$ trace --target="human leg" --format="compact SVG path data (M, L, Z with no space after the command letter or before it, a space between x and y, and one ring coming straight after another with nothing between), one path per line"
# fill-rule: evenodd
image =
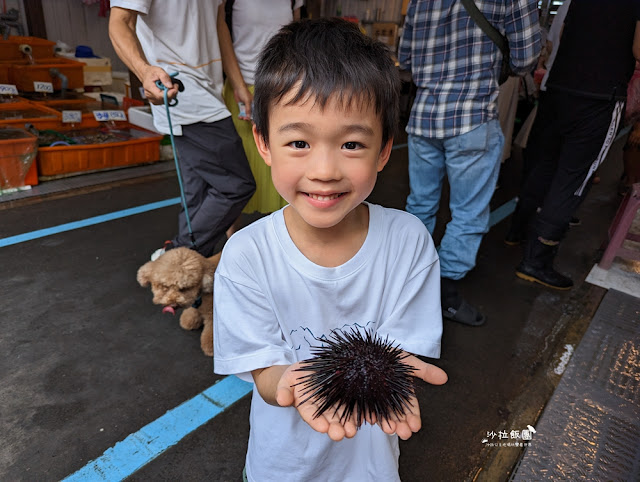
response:
M504 243L511 246L517 245L526 238L529 225L539 206L541 206L557 167L557 160L560 151L562 136L560 132L561 128L553 99L547 95L543 95L540 100L537 113L527 146L524 152L524 160L521 187L517 204L511 219L511 224Z
M444 149L442 140L425 138L418 136L409 135L408 139L409 157L409 173L410 193L407 199L406 210L418 217L424 224L432 235L435 227L436 217L439 206L445 169Z
M490 211L489 203L492 198L500 167L500 161L504 139L498 120L492 120L463 135L450 138L445 141L446 157L446 169L450 187L450 206L452 219L447 225L439 250L441 270L441 276L455 280L463 278L475 265L476 256L484 234L488 231Z
M189 217L198 252L207 257L212 255L216 244L225 236L225 232L238 217L255 190L255 184L240 140L229 117L215 123L200 123L183 127L183 135L175 139L181 168ZM179 214L179 231L173 242L177 246L191 246L185 212Z
M452 218L447 225L439 250L442 283L441 288L441 298L444 318L474 326L483 325L486 317L463 298L458 289L458 282L475 266L476 256L483 236L489 229L490 202L499 173L504 138L498 120L492 120L465 134L445 140L446 168L450 186L450 206Z
M569 96L557 101L566 114L566 128L556 170L540 211L536 217L529 238L530 247L525 250L523 259L516 269L516 275L520 278L539 283L555 289L569 289L573 284L572 280L558 273L552 266L561 241L575 212L585 197L590 186L590 178L605 157L616 132L620 117L621 105L616 106L606 101L582 99Z

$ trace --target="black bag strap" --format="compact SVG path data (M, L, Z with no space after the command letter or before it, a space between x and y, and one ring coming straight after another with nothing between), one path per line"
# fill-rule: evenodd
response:
M504 57L506 57L509 53L508 45L505 37L492 25L491 25L487 19L478 8L474 1L475 0L460 0L463 6L470 16L487 36L498 46Z

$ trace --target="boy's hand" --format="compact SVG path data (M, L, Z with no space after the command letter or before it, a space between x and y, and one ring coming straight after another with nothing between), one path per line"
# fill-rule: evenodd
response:
M342 411L338 410L338 415L334 415L335 409L330 408L321 414L315 419L314 416L318 408L317 403L312 399L300 404L307 397L302 395L304 389L302 385L293 386L308 372L294 371L300 367L299 362L290 366L283 374L278 384L276 394L276 400L281 407L294 406L298 411L303 420L313 429L321 433L327 433L330 438L335 441L339 441L345 438L352 438L357 432L357 427L353 417L341 422L339 415Z
M392 434L396 433L402 440L407 440L415 433L421 429L421 423L420 410L417 398L414 396L409 399L410 411L406 411L402 416L396 416L395 414L389 419L382 420L378 421L383 431L388 434ZM424 362L411 354L402 360L406 364L414 368L414 376L432 385L443 385L448 379L447 374L441 369L431 364ZM369 421L375 423L375 419Z

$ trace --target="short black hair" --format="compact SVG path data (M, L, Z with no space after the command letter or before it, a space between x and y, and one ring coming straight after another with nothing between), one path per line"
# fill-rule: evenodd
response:
M253 118L258 133L268 142L269 115L270 107L294 89L299 89L290 102L291 104L311 98L323 109L330 98L335 97L346 106L353 102L371 104L382 120L383 145L395 135L399 121L399 74L387 46L364 35L354 23L336 18L319 18L294 22L285 26L270 40L261 53L256 70Z

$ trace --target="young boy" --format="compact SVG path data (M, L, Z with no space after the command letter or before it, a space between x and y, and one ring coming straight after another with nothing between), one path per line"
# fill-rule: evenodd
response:
M218 374L235 374L254 383L246 473L249 481L397 481L398 477L398 438L407 439L421 427L418 402L413 397L411 411L390 420L371 420L357 429L353 419L342 422L331 409L314 419L316 405L311 401L301 404L301 386L293 386L304 373L295 371L300 361L311 358L310 347L319 346L335 330L364 329L395 341L405 352L439 358L442 327L439 286L439 263L435 247L424 225L411 214L363 202L373 190L377 175L389 160L394 132L398 123L398 74L385 46L362 35L354 24L333 18L291 23L274 36L262 52L256 74L254 108L254 135L258 149L271 170L275 187L289 205L236 233L227 243L215 276L214 327L214 369ZM415 368L415 376L433 384L446 383L446 373L412 355L404 361Z

